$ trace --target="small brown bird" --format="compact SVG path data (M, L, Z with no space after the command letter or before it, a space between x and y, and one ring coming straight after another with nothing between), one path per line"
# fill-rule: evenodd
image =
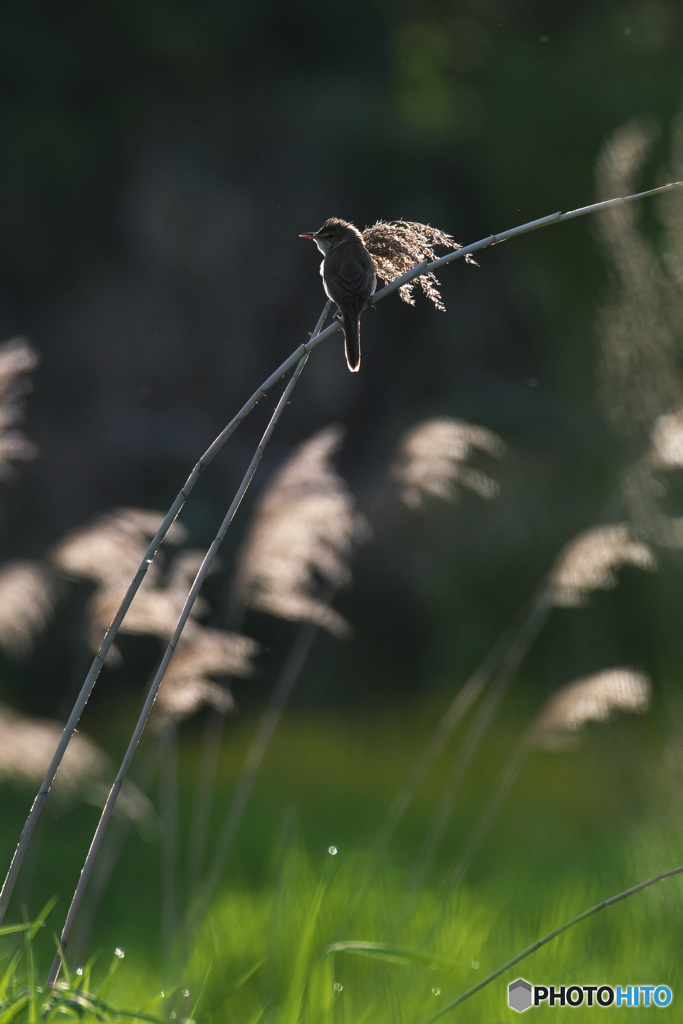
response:
M326 294L338 307L344 333L347 364L352 372L358 371L360 364L360 313L376 289L376 275L372 259L364 243L362 235L354 225L337 218L329 218L316 233L305 233L300 236L314 240L318 248L325 256L320 269Z

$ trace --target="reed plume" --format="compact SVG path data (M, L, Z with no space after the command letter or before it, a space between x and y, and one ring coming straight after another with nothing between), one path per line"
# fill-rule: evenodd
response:
M607 722L615 712L645 713L649 708L651 697L651 685L646 675L628 668L613 668L578 680L558 690L544 705L532 725L529 736L529 744L548 750L562 750L572 748L578 741L578 734L588 722Z
M422 262L431 262L436 259L435 246L442 247L453 251L462 248L450 235L428 225L400 220L387 222L381 220L362 232L363 240L373 261L377 277L388 285ZM439 283L433 271L427 271L419 278L401 286L398 290L401 300L411 305L415 304L414 285L419 284L425 296L440 310L446 310L439 291ZM466 255L466 262L475 263L473 257Z
M292 621L315 623L337 637L348 636L350 628L345 619L318 596L319 580L326 581L336 589L348 584L351 578L348 562L354 547L368 536L369 528L364 518L356 511L353 497L330 461L343 440L343 429L338 426L328 426L301 445L275 476L257 504L252 525L238 555L233 592L233 605L247 607Z
M7 654L16 659L26 658L31 652L35 639L44 629L52 615L60 593L59 583L49 567L37 561L19 560L6 563L0 568L0 647Z
M15 460L30 460L36 456L38 449L21 431L11 428L24 416L24 397L32 388L31 380L25 375L37 366L39 360L36 353L25 338L17 337L0 344L0 478L9 479L15 474L11 462Z
M62 731L60 723L23 716L11 709L0 705L0 780L34 786L42 780ZM73 739L66 752L52 789L54 796L62 802L71 802L77 798L103 807L109 788L106 779L115 775L113 761L89 738L80 732ZM151 803L133 783L127 781L118 811L139 827L144 834L149 834L156 817Z
M570 541L560 553L549 573L544 593L547 600L556 607L579 607L585 604L591 591L613 589L617 584L617 572L625 563L652 572L656 567L656 559L647 544L633 539L629 527L624 524L611 524L586 530Z
M398 486L401 499L410 508L421 508L425 494L450 502L458 500L458 487L464 487L486 499L494 498L499 492L499 485L483 472L466 464L474 449L478 449L498 458L505 452L505 444L499 436L485 428L447 417L441 417L421 422L404 434L399 443L391 474Z

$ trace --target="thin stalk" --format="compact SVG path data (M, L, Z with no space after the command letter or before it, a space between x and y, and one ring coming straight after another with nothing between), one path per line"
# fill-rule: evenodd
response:
M202 743L200 764L194 802L194 812L191 831L191 842L188 860L187 881L187 893L192 894L198 882L203 866L212 802L218 768L225 716L214 708L210 708L206 719Z
M498 639L481 664L458 692L440 721L432 737L414 765L404 785L394 798L388 810L373 847L373 859L379 861L384 855L399 824L412 802L420 786L442 752L456 727L485 687L491 677L516 640L520 630L519 615Z
M200 897L188 923L187 931L190 932L202 915L218 885L223 868L231 849L241 820L253 788L255 778L271 738L307 658L319 628L316 623L306 623L301 628L282 670L251 744L220 835L214 853ZM331 587L327 601L331 598L333 591Z
M280 399L247 471L216 536L205 557L195 579L151 687L117 776L110 792L92 841L67 917L60 940L60 953L64 953L115 803L145 727L159 688L200 589L246 491L256 471L268 442L308 359L307 351L301 358ZM53 963L47 982L48 987L52 987L58 976L61 964L61 957L59 952Z
M96 915L119 856L134 824L130 817L115 820L108 832L91 878L86 899L84 900L70 944L72 955L75 961L81 960L84 956ZM138 778L137 785L143 794L147 793L157 772L159 762L158 751L152 748L148 752Z
M661 881L679 874L683 873L683 865L657 875L592 907L576 916L531 945L486 977L480 982L442 1007L423 1021L420 1024L431 1024L482 989L506 971L561 934L578 923L616 903Z
M260 386L202 456L178 494L150 545L121 603L87 675L23 829L0 894L0 926L3 921L25 853L59 766L121 624L159 548L203 471L262 397L302 358L339 329L341 325L336 322L323 331L316 329L309 341L298 347ZM605 201L564 213L558 212L463 247L431 263L424 261L372 296L373 305L416 278L472 253L530 231L683 186L683 182L674 182L637 194ZM330 307L328 303L319 323L323 322Z
M533 730L527 730L521 737L500 774L493 792L487 804L484 808L476 824L472 834L461 855L453 864L446 876L442 889L444 896L457 888L468 869L482 842L489 830L501 806L529 755L533 745Z
M193 820L190 832L190 845L187 872L187 892L189 901L197 887L204 863L211 812L216 783L223 732L226 714L210 707L206 718L201 748L200 762L195 791ZM241 602L230 601L231 606L226 614L224 607L220 607L216 618L225 628L237 632L241 631L244 619L244 607ZM231 588L227 587L224 599L219 604L225 606ZM323 326L320 320L316 330Z
M418 891L431 867L451 817L462 783L483 738L520 665L544 624L552 608L552 604L541 595L534 604L523 626L508 651L499 675L473 721L453 767L449 781L434 816L417 861L412 888L413 894Z
M161 846L161 913L163 964L164 983L169 984L172 978L173 943L177 924L178 898L178 763L178 722L174 719L159 737L158 742L160 815L163 831Z

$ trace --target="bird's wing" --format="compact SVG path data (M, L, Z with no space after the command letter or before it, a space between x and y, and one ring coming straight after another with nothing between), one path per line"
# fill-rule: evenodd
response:
M354 248L341 245L329 252L323 264L323 276L328 294L342 311L355 315L361 310L374 290L376 281L373 264L369 255L364 249L357 253Z

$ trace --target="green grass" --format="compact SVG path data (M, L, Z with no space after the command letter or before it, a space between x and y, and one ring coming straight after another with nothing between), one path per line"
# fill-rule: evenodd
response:
M411 906L406 899L411 867L456 748L448 751L429 777L379 872L367 883L368 849L388 803L418 751L436 711L408 712L380 721L291 715L284 720L268 753L221 890L193 939L188 966L162 985L160 968L159 845L131 837L114 875L90 946L99 956L90 975L89 988L108 1005L165 1019L192 1017L201 1022L308 1024L417 1024L546 933L592 905L683 860L683 841L661 796L672 773L660 754L668 722L650 716L591 730L576 753L533 756L519 778L504 809L459 892L444 903L437 884L465 836L518 732L517 712L512 704L478 758L430 883ZM520 963L443 1019L481 1024L521 1019L506 1004L507 983L521 975L536 984L669 984L675 993L669 1010L622 1009L620 1019L675 1018L683 928L680 910L683 881L673 878L579 924ZM52 933L59 930L95 815L91 808L55 809L44 829L27 906L32 917L55 892L60 900L33 943L36 979L42 984L55 949ZM221 764L213 835L217 832L254 723L245 720L232 727ZM185 859L196 766L197 740L190 734L182 747L180 805ZM611 1009L534 1009L533 1020L593 1020ZM1 807L3 843L9 843L22 800L5 792ZM127 951L105 997L99 995L116 945ZM15 986L30 986L29 960ZM54 1014L95 1012L65 1004ZM1 951L7 955L20 939L8 934ZM28 1004L9 1019L30 1022ZM379 948L347 948L349 942L379 943Z

